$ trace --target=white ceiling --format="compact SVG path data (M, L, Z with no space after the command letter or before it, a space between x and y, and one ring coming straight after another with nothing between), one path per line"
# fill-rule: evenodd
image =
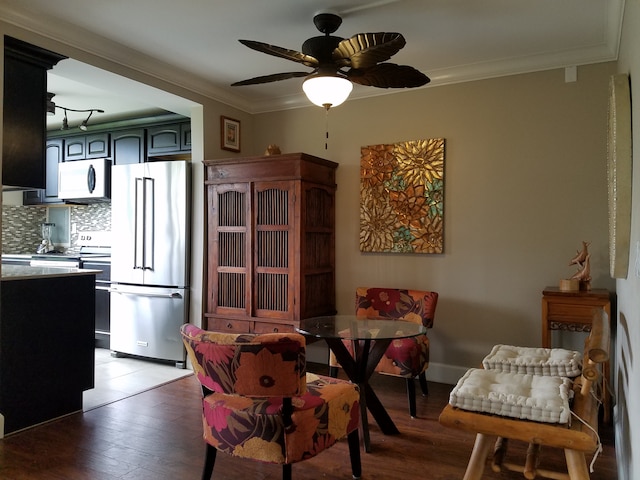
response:
M422 88L506 75L616 60L625 0L261 0L1 0L0 19L63 42L81 46L88 51L130 67L137 68L250 113L254 113L309 105L301 91L302 79L291 79L275 83L241 87L229 87L233 82L266 74L307 70L301 65L251 50L239 43L237 39L251 39L298 51L306 38L319 35L312 20L315 13L329 10L342 16L343 24L334 35L346 37L362 32L397 31L405 36L408 44L390 60L395 63L411 65L429 76L432 83ZM52 70L49 79L49 91L56 93L55 102L71 108L104 108L103 119L124 112L150 111L157 107L188 114L189 102L132 84L124 79L73 60L65 60ZM399 91L356 86L351 99Z

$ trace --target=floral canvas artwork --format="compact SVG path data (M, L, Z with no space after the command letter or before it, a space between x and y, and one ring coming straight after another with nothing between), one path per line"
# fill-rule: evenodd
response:
M360 187L360 251L365 252L381 252L437 254L443 252L444 216L444 179L445 139L439 138L391 144L372 145L361 148Z

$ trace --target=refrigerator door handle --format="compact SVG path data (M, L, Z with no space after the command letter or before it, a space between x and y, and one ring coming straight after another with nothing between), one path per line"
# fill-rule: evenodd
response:
M134 235L133 258L133 269L144 269L144 211L143 207L144 197L144 187L143 178L137 176L134 180L135 184L134 195Z
M150 177L143 177L143 222L144 228L143 243L143 258L142 265L143 269L150 270L154 270L155 223L155 213L154 209L155 201L155 188L154 179Z
M153 260L154 256L154 179L149 177L135 177L134 222L134 269L153 270L154 266Z
M181 299L184 297L179 293L175 292L171 293L159 294L150 293L128 292L119 290L116 288L110 288L108 291L111 293L115 293L124 295L128 295L140 297L168 298L173 299Z

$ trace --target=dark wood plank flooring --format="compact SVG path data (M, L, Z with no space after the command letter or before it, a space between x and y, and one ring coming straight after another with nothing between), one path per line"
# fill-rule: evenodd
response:
M193 375L163 386L81 414L76 414L0 439L0 478L4 480L115 480L176 480L200 478L204 452L201 428L199 385ZM418 418L409 418L403 380L374 374L373 386L400 430L400 435L384 436L375 423L371 424L372 453L362 455L363 479L396 479L401 478L462 479L474 440L473 435L443 427L438 423L439 413L447 402L452 386L429 382L430 396L418 398ZM350 479L348 448L345 440L315 458L293 465L293 479ZM238 459L219 453L214 473L214 479L281 479L281 467ZM612 427L601 428L604 451L597 460L591 480L611 480L617 478L617 474ZM561 451L545 449L541 465L545 468L564 468L564 456ZM494 473L488 465L483 478L507 480L524 478L521 474L510 472ZM524 459L526 446L511 442L510 458Z

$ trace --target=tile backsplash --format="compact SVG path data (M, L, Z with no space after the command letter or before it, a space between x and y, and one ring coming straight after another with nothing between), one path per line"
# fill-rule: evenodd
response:
M41 224L47 221L47 208L41 206L37 207L29 206L2 205L2 253L11 254L30 254L35 252L42 239ZM77 252L79 248L78 242L80 233L84 231L111 231L111 203L98 203L89 205L71 205L64 207L49 207L53 209L65 208L69 209L68 221L70 225L60 225L55 228L63 228L70 232L68 252Z

